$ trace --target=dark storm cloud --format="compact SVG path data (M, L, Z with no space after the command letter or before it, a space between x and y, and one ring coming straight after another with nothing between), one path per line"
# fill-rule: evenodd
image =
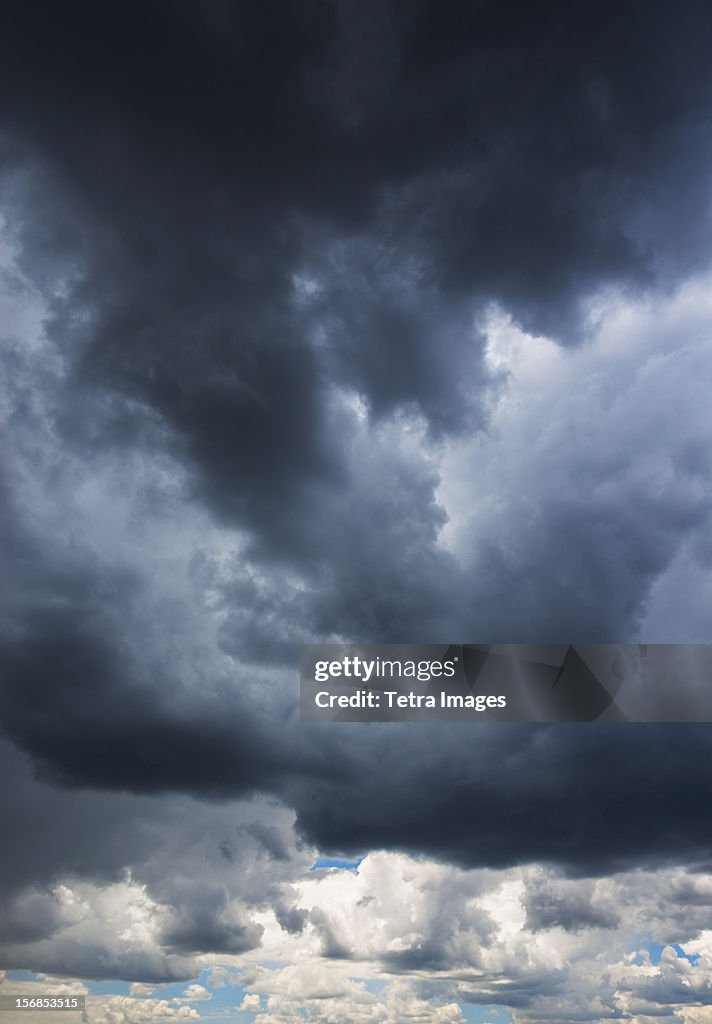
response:
M278 688L277 702L261 714L255 691L240 692L240 670L218 689L182 688L180 662L172 661L152 629L142 630L130 614L138 584L104 577L103 593L78 578L47 577L35 564L32 576L42 583L42 603L18 617L2 648L2 721L5 734L34 759L45 779L74 787L149 793L184 792L211 798L237 796L259 790L274 793L297 810L298 825L308 839L323 849L353 853L381 847L424 852L471 866L497 866L539 859L591 874L642 862L663 862L676 856L692 862L707 860L712 834L709 818L700 812L712 787L709 728L689 726L528 726L449 728L331 726L327 730L286 720L293 698ZM593 920L584 905L549 906L544 899L529 910L542 925ZM268 825L252 824L241 836L254 838L271 863L287 860L282 837ZM170 943L186 951L201 930L177 922ZM220 858L230 868L243 840L220 841ZM223 948L242 941L241 924L232 939L226 923ZM171 629L186 630L180 619Z
M470 866L499 866L541 859L592 874L640 863L663 863L675 857L708 862L712 825L700 811L712 787L709 729L703 726L564 726L519 726L461 729L430 727L426 738L415 728L330 727L329 732L294 723L279 728L276 716L271 727L251 713L244 701L215 694L184 696L138 674L129 657L57 614L37 616L14 641L4 644L2 718L5 734L35 759L44 779L64 784L145 794L185 792L210 798L236 796L260 790L275 794L296 809L298 825L308 840L321 848L351 854L378 847L418 851ZM272 861L285 857L272 831L250 828ZM176 926L175 946L187 950L188 934Z
M201 776L208 787L225 785L225 792L255 789L271 774L270 756L257 755L265 745L259 729L246 712L235 709L229 725L221 726L214 708L204 719L196 702L185 708L176 707L175 694L162 708L156 693L156 680L143 680L129 658L77 623L73 617L58 611L35 614L15 640L4 643L2 661L4 684L0 709L4 732L64 782L87 782L91 776L93 785L114 785L120 774L120 789L153 791L180 788ZM234 720L242 719L245 735L237 741ZM78 619L81 609L72 609Z
M5 20L3 73L5 129L16 146L45 163L67 188L86 280L71 301L99 306L85 365L91 384L143 397L177 430L202 474L206 497L227 514L277 517L284 498L300 496L305 479L329 470L320 436L318 371L303 339L291 337L284 310L292 271L323 265L323 252L338 238L362 239L365 265L376 278L415 264L414 291L430 290L429 311L449 302L434 335L411 293L372 280L367 295L332 269L325 282L331 372L360 388L378 411L411 401L440 427L452 428L465 413L444 389L468 349L458 304L501 300L530 330L576 336L578 303L599 286L674 279L705 256L706 190L710 156L705 126L710 100L707 56L710 28L704 5L562 5L425 4L369 8L349 4L225 5L211 10L156 3L149 5L9 5ZM47 227L35 231L35 247L55 243Z
M691 726L430 728L425 735L416 727L310 727L293 721L292 694L277 687L273 704L262 705L255 689L244 689L250 674L235 666L226 682L206 688L181 683L187 647L171 654L162 637L192 628L181 618L145 623L138 581L103 573L103 590L94 586L88 571L50 575L34 561L29 571L35 586L8 618L12 625L2 645L2 721L5 734L32 757L46 779L68 785L138 793L185 792L210 798L236 796L259 790L274 793L297 810L299 828L322 849L358 853L380 847L421 851L469 865L500 865L539 859L594 873L634 863L679 857L705 861L712 835L707 817L699 813L712 787L709 729ZM242 838L253 837L271 862L280 863L287 857L281 837L267 825L252 824ZM241 841L221 841L221 858L228 867ZM187 949L191 932L176 923L175 944ZM206 669L187 660L188 675L204 675Z
M12 425L29 437L44 429L54 445L45 458L23 441L28 476L46 484L37 504L68 501L63 458L77 458L91 475L126 451L167 455L188 474L187 497L247 540L228 568L197 549L187 590L213 587L221 615L219 639L240 685L211 688L216 668L195 658L192 687L181 684L180 657L165 649L187 643L192 622L160 620L152 633L140 581L154 577L150 550L141 572L122 570L122 549L111 539L101 553L72 539L76 571L54 557L52 535L27 539L11 509L13 616L2 646L1 726L53 783L142 794L175 791L212 798L266 791L294 806L302 832L325 849L360 852L372 845L421 851L469 865L499 865L539 858L590 872L651 859L708 857L712 829L702 813L712 783L709 730L693 728L435 730L311 730L295 724L282 689L265 717L243 665L289 665L298 641L332 636L377 641L501 639L451 635L478 628L575 630L577 639L627 639L653 579L708 510L703 496L683 507L632 500L620 512L615 492L594 501L584 474L571 498L541 499L544 515L510 519L509 549L488 549L471 575L435 541L448 516L436 498L438 470L422 455L488 423L483 393L497 384L482 360L484 309L497 301L524 326L569 344L581 339L587 301L606 285L634 292L672 285L707 263L711 27L707 4L679 4L296 4L6 4L0 29L0 87L8 226L20 249L19 266L45 299L47 333L66 374L21 377ZM200 898L167 894L177 913L164 935L176 951L243 949L259 937L207 890L219 923L200 917ZM302 911L284 910L285 928L300 930ZM339 405L339 392L358 392L360 409ZM280 850L266 831L260 838L276 864ZM619 462L602 460L607 476L618 481ZM518 540L528 553L512 567ZM140 520L159 514L144 504Z
M429 730L427 754L423 754L423 738L416 731L387 733L363 747L364 764L357 786L331 786L323 779L307 793L297 784L293 799L304 834L324 848L350 853L375 848L398 848L423 852L464 864L497 866L539 860L594 874L636 863L664 863L677 857L708 864L712 827L701 811L712 787L712 774L701 767L709 761L710 733L707 727L664 726L590 727L570 725L563 727L515 726L503 733L492 730Z
M354 501L343 457L350 429L329 406L330 386L355 387L376 419L398 409L419 412L435 437L482 426L482 338L472 319L496 299L532 330L553 332L566 342L579 334L578 305L600 286L671 282L702 259L709 160L704 125L710 94L706 55L710 24L702 6L559 5L376 5L222 6L156 5L9 5L5 14L2 111L11 163L10 227L23 246L22 264L33 279L64 281L52 303L48 328L72 369L53 410L61 438L93 450L124 443L161 445L191 468L195 495L224 521L248 529L259 558L300 564L319 595L281 646L241 627L237 612L226 646L254 647L253 657L285 657L295 632L371 634L377 623L388 636L409 622L434 634L455 617L437 582L456 573L447 559L426 553L417 571L403 572L404 550L433 536L445 518L421 482L410 495L413 532L400 528L400 511ZM629 618L651 575L644 571L619 602ZM383 599L362 621L376 565ZM316 289L299 310L298 276ZM284 608L284 596L258 596L258 601ZM490 576L507 577L494 552ZM369 539L377 515L382 543Z

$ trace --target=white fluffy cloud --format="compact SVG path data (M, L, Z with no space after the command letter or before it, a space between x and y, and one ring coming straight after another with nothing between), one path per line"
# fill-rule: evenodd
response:
M288 1021L300 1012L315 1021L458 1021L463 1004L508 1008L518 1022L598 1021L609 1016L634 1022L644 1015L683 1015L712 996L712 966L708 922L712 876L676 870L637 871L595 879L572 879L537 865L500 871L466 871L394 853L372 853L365 858L356 873L332 868L310 873L295 884L299 905L308 910L310 924L300 936L287 936L265 918L263 945L242 977L251 994L260 994L266 1007L257 1024ZM325 943L336 943L341 955L324 959ZM292 961L286 966L266 967L264 961ZM378 996L370 983L384 986Z
M373 852L363 859L357 871L328 868L310 870L293 860L291 880L282 882L305 923L300 931L280 926L279 886L250 912L261 933L260 947L237 955L197 956L191 969L199 978L169 998L157 998L151 985L133 985L129 996L89 996L89 1024L138 1024L202 1019L217 992L240 985L239 1012L259 1024L284 1024L302 1016L316 1024L460 1024L466 1004L495 1009L522 1024L580 1021L596 1023L609 1017L636 1024L651 1018L694 1024L705 1021L701 1010L712 998L712 931L708 928L712 896L712 874L673 868L633 871L596 878L572 878L542 865L466 870L399 853ZM53 898L72 911L58 923L53 947L66 957L72 944L90 965L90 942L96 942L95 959L112 960L118 974L142 958L149 967L166 955L160 919L170 911L152 902L142 885L124 881L98 890L85 883L63 884ZM41 982L42 991L58 991L56 978ZM15 992L20 983L3 980L2 992Z
M181 1004L174 1000L152 999L136 999L129 996L115 995L89 1001L87 1014L90 1024L158 1024L163 1021L171 1024L199 1020L200 1016L195 1008Z

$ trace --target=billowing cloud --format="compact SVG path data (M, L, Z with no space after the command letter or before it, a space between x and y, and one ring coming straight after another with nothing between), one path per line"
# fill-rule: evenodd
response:
M401 1022L460 1024L464 1012L518 1023L620 1020L702 1024L710 998L710 729L706 726L311 726L297 721L296 656L300 642L708 641L712 555L708 380L712 371L709 222L710 14L706 4L538 4L172 3L6 3L0 20L0 300L4 425L0 617L0 816L7 839L0 854L0 955L13 993L20 970L87 982L89 1024L145 1024L236 1012L242 1024ZM363 858L357 872L310 867L327 855Z

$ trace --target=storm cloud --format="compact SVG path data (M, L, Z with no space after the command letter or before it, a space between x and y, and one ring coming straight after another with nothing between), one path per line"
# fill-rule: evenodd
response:
M704 642L709 639L712 485L708 384L712 370L710 210L712 82L708 4L509 3L155 3L5 3L0 20L1 281L4 450L0 703L6 813L14 825L2 854L3 955L9 969L160 984L197 978L208 955L254 971L244 1010L272 1024L298 1012L299 999L348 1001L350 1020L430 1018L428 977L439 979L434 1024L458 1023L459 1002L510 1005L523 1020L595 1019L705 1001L712 734L707 726L315 726L297 721L297 647L306 642ZM433 863L444 903L411 942L395 910L378 912L385 944L364 950L348 919L306 893L332 893L338 882L308 868L318 856L367 857L357 898L374 913L379 874ZM582 979L613 934L617 949L600 1007L590 994L561 1005L561 959L576 949ZM373 962L395 981L383 1007L338 962ZM669 951L657 961L612 894L620 883ZM301 945L328 965L314 977L258 964L256 949L299 959ZM635 883L638 871L671 888L668 930ZM485 896L489 871L518 894L512 919L500 920ZM522 942L557 939L521 972L514 966L513 920ZM468 937L458 949L448 937L456 923ZM53 821L51 849L44 845L40 821ZM502 948L484 965L472 950Z

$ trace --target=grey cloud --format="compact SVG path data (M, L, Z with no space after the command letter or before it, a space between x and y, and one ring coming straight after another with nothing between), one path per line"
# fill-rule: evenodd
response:
M276 918L281 927L290 934L294 935L302 933L309 919L308 912L301 908L277 903L274 907Z
M556 927L575 932L585 929L597 928L614 929L620 922L619 914L612 902L602 903L596 901L593 884L581 880L577 880L553 885L546 882L538 887L532 887L527 890L526 910L528 927L533 931Z
M0 25L2 201L16 264L2 285L44 325L41 338L14 327L5 359L10 445L3 568L0 723L9 742L6 799L22 829L2 853L13 965L31 954L36 967L133 977L189 976L194 951L240 952L260 941L250 913L271 904L287 936L306 932L305 916L289 888L309 849L360 854L375 846L493 869L539 860L582 878L633 865L681 863L704 867L709 861L710 730L703 727L450 729L310 729L296 721L295 647L314 638L382 641L629 640L641 628L652 589L682 552L702 575L709 568L709 434L703 343L710 321L702 299L678 316L676 286L709 268L710 15L706 4L689 0L680 4L299 4L5 4ZM104 968L83 946L41 945L57 924L47 902L30 903L23 934L14 901L65 876L116 882L128 868L168 916L161 940L177 952L167 969L154 949L133 960L107 947ZM614 912L562 885L529 896L531 926L579 931L613 928ZM492 365L488 317L495 308L531 333L504 369ZM532 373L523 392L515 389L542 332L564 347L573 377ZM639 312L602 341L588 318L601 299ZM449 955L442 918L430 946L402 954L402 966L435 968ZM501 988L513 1006L557 986L544 972ZM266 794L259 821L232 821L233 802ZM347 956L349 947L317 913L326 956ZM704 908L705 891L681 888L678 909ZM55 831L50 849L40 822L50 818ZM89 825L79 837L70 826L83 813ZM274 820L294 813L297 833ZM688 624L674 601L677 633Z
M209 952L234 954L260 946L261 929L252 919L253 908L281 903L293 928L298 922L291 883L309 866L315 855L293 834L293 813L276 805L242 803L202 805L177 797L173 799L59 790L33 778L28 762L5 742L1 747L3 776L13 784L3 788L0 812L14 843L4 846L0 901L0 958L7 967L106 978L116 977L153 982L195 977L199 970L194 955ZM138 935L132 933L131 901L141 907L150 900L151 927ZM282 858L258 856L263 843L252 836L253 826L282 848ZM220 850L230 840L233 860L227 863Z
M29 962L36 971L61 976L106 980L121 978L125 980L159 984L164 982L183 981L195 977L198 967L196 960L186 957L167 955L162 952L148 955L142 951L131 950L116 954L99 945L56 941L42 942L35 946L3 947L3 961L9 970L26 970Z
M258 946L262 931L260 927L235 915L226 916L226 894L217 889L212 891L204 885L191 903L191 907L188 912L180 905L174 912L172 919L161 934L161 941L167 948L175 952L193 954L208 950L215 953L236 954L245 952Z
M319 908L314 908L309 914L308 920L318 933L321 940L321 953L325 958L338 960L351 958L352 952L345 943L341 940L329 918L328 913Z
M39 765L66 783L86 781L85 766L93 765L94 784L106 785L119 765L124 778L119 788L155 790L182 788L179 781L183 772L204 774L219 789L253 792L263 780L262 770L255 776L256 758L248 752L262 748L257 735L247 726L243 742L235 743L234 726L225 727L225 741L215 763L215 733L222 731L217 722L206 731L212 713L197 726L194 712L175 706L160 706L160 698L138 676L127 655L62 611L37 611L15 642L7 642L3 654L3 670L9 682L3 692L2 715L5 734L34 755Z

